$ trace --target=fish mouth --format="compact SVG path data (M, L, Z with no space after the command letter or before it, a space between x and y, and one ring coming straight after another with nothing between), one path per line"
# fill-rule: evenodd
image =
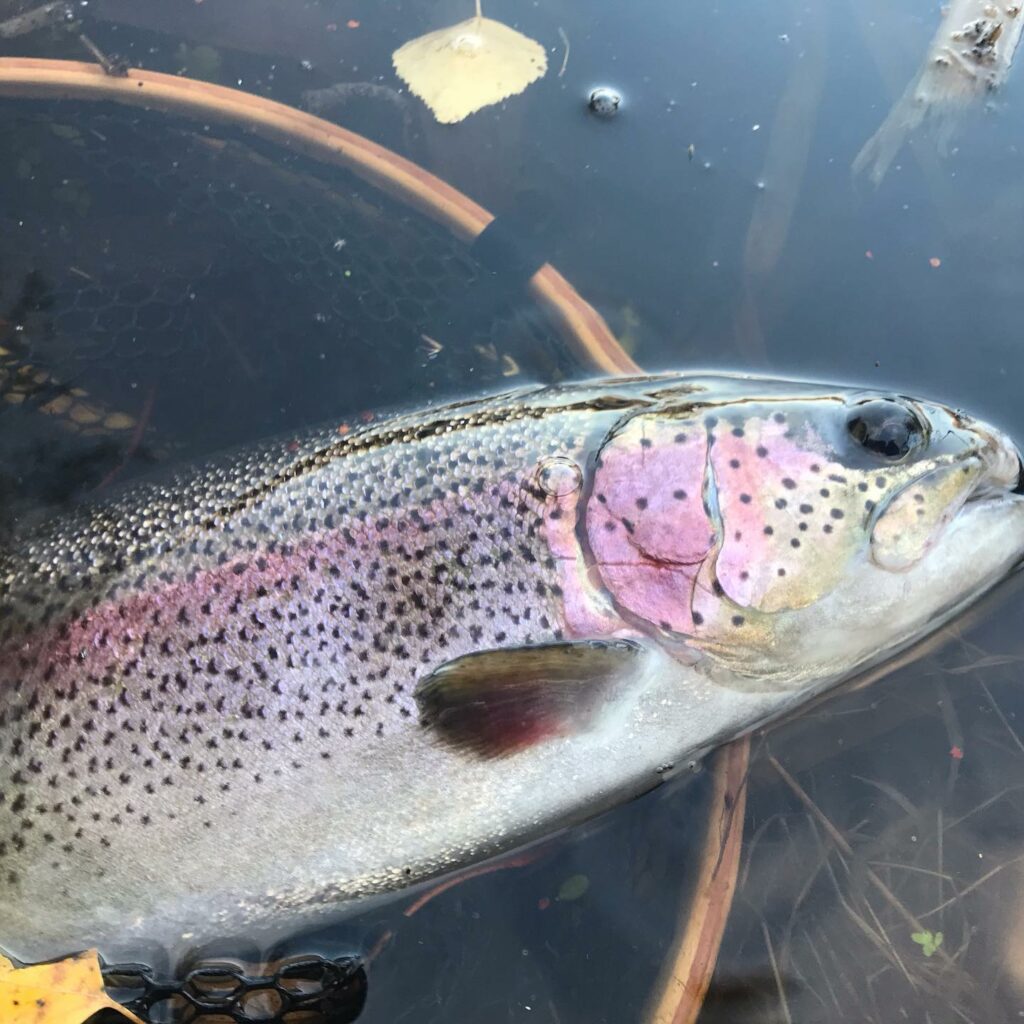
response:
M979 480L977 485L967 500L971 503L988 499L1012 496L1024 496L1024 460L1019 449L1007 436L992 428L984 428L979 431L987 442L985 450L981 453L985 463L985 471Z
M1024 462L1018 452L1017 458L1018 462L1018 470L1016 482L1010 493L1016 495L1024 495Z

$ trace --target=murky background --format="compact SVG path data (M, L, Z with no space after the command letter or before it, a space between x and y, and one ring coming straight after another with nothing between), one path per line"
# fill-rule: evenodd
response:
M0 33L0 54L90 59L78 33L129 64L219 82L321 114L420 163L500 217L534 259L551 261L600 312L643 368L726 368L891 387L959 403L1023 438L1021 309L1024 296L1024 81L1016 72L989 103L965 109L944 149L925 131L900 151L879 187L850 173L852 160L916 72L941 15L938 5L905 0L721 5L489 0L484 11L537 39L549 50L549 73L519 97L444 127L394 77L389 54L405 40L472 14L470 4L344 0L88 0L28 34ZM589 372L512 272L493 273L442 228L348 174L232 129L95 102L0 99L0 527L164 463L322 421L354 422L391 405ZM866 689L837 697L754 742L739 886L703 1021L999 1021L1024 1014L1024 750L1020 672L1024 599L1012 584L920 660ZM684 907L703 835L708 779L700 774L542 847L531 860L450 888L409 917L406 897L295 945L291 952L372 953L363 1021L641 1022ZM622 96L615 117L595 117L586 99L600 85ZM0 0L0 23L34 5ZM357 999L333 1018L351 1019Z

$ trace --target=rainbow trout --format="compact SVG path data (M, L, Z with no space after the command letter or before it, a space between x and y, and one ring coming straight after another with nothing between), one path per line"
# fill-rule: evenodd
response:
M1017 449L997 431L949 408L890 395L749 378L669 376L530 389L401 416L342 436L336 431L259 449L126 492L25 531L0 561L0 945L23 958L49 957L94 944L113 957L155 942L174 949L227 934L286 926L511 848L650 789L680 764L779 714L932 631L1012 569L1024 550L1024 511Z

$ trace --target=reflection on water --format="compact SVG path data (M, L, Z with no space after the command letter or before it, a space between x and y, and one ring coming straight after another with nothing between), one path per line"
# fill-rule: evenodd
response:
M404 40L467 15L463 4L206 0L142 6L122 0L95 0L34 31L2 41L5 54L87 59L79 34L131 64L216 81L321 113L416 160L512 224L598 308L644 368L721 366L891 387L952 400L1024 438L1017 383L1024 209L1019 186L1021 82L1016 78L958 123L944 151L925 133L901 148L879 187L850 173L853 159L918 69L939 14L908 3L729 4L698 10L654 4L490 4L488 11L546 45L551 70L521 97L445 128L398 88L389 55ZM150 466L328 418L348 419L406 401L582 372L552 326L519 289L504 287L443 230L342 173L238 133L96 104L0 102L0 136L10 157L0 168L0 375L0 523L108 486ZM703 1020L1002 1020L1016 1013L1024 995L1021 854L1024 739L1018 683L1020 594L1012 587L928 655L868 689L835 698L755 742L739 888ZM641 1021L699 851L707 782L699 775L541 847L534 858L443 891L410 917L398 899L287 953L361 951L370 961L365 1021ZM587 105L598 86L623 98L615 117L596 117ZM2 3L0 17L24 14L31 4Z

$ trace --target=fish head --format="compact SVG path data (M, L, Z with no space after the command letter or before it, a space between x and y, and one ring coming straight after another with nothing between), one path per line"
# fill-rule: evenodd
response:
M1024 502L1019 451L1002 432L955 409L892 394L746 381L743 388L735 380L720 398L712 384L674 403L671 395L620 421L605 439L595 460L586 507L586 539L594 572L626 621L670 644L680 642L751 685L793 689L850 674L854 668L878 661L935 628L1013 568L1024 552Z

